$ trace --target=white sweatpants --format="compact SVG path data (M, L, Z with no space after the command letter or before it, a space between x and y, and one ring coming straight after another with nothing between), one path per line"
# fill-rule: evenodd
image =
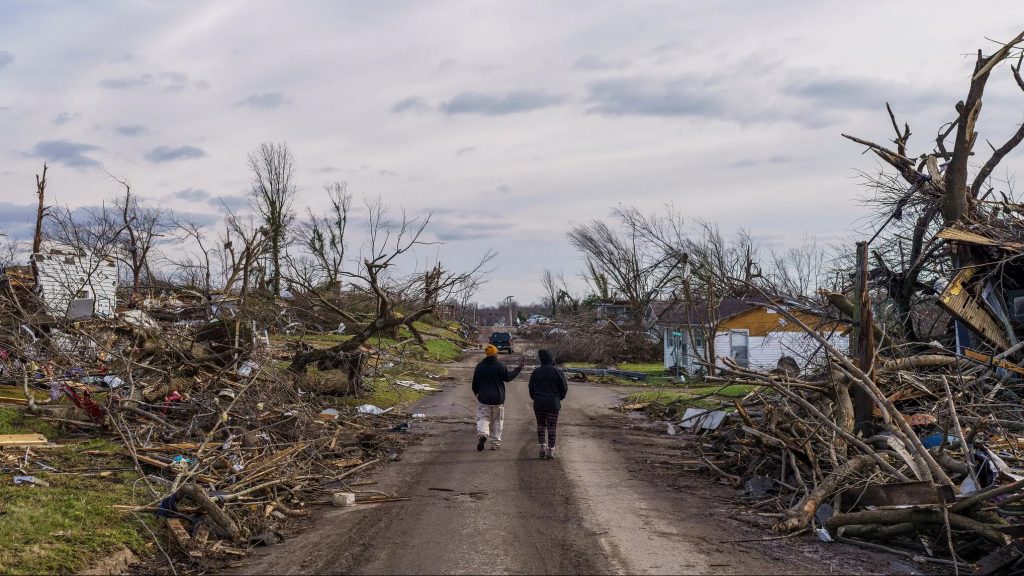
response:
M478 436L487 436L495 445L500 445L503 427L504 411L504 405L494 405L478 404L477 415L477 430Z

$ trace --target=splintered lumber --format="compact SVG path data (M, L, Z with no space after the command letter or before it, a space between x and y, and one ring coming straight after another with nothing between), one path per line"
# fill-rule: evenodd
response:
M1024 244L1013 242L1003 242L994 240L979 234L958 228L949 227L937 232L936 237L958 242L983 246L1004 248L1010 250L1020 250L1024 249Z
M982 363L1011 371L1020 374L1024 375L1024 369L1015 364L992 355L982 353L965 347L962 352L965 357Z
M5 434L0 436L0 447L16 447L39 446L46 445L48 442L47 438L41 434Z
M975 268L963 268L946 287L937 301L938 305L947 312L970 327L971 329L1002 350L1008 349L1011 345L1006 335L998 323L985 308L978 298L974 297L967 288L967 283L975 274Z
M11 404L26 405L30 402L25 398L9 397L4 397L0 396L0 404Z

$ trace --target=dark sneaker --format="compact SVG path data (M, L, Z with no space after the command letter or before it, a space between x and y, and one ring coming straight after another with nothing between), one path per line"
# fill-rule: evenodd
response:
M485 444L487 438L485 436L482 436L478 437L477 446L477 450L481 452L484 448Z
M546 459L547 456L547 452L546 447L542 445L539 450L539 458L542 459Z
M555 453L554 448L548 448L547 453L546 451L546 456L548 460L553 460L555 457Z

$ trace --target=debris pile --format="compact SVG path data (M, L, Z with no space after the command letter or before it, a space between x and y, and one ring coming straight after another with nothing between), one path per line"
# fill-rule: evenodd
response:
M264 339L248 335L237 348L218 338L208 338L210 323L195 325L157 321L135 310L128 317L145 317L146 331L123 319L93 319L46 331L26 324L25 342L6 342L0 351L0 385L9 390L0 396L17 401L36 416L92 438L105 438L117 445L136 471L135 500L119 507L126 513L153 513L162 518L181 558L217 561L245 555L249 547L282 542L281 530L296 518L308 515L311 504L333 504L335 493L351 494L353 503L393 501L397 496L358 490L352 476L377 464L398 459L409 440L411 415L366 404L357 408L339 402L339 397L325 394L316 377L287 371L288 350L268 348ZM0 447L45 447L47 439L37 434L2 435ZM18 463L18 470L56 472L45 461L25 455ZM429 392L439 389L419 382L404 380L392 383L400 389ZM47 485L26 472L15 477L16 484ZM374 374L376 362L369 362L363 369ZM367 357L375 361L380 355L368 348Z
M801 325L819 344L827 361L819 370L760 372L743 367L730 357L704 384L754 387L750 393L710 410L690 408L672 425L697 435L693 445L703 466L743 492L758 515L774 517L773 528L788 533L815 531L822 540L854 542L923 560L991 573L1004 569L1024 570L1024 407L1024 360L1019 321L1000 304L1005 294L992 289L995 282L1012 292L1024 277L1005 265L1024 253L1021 247L987 243L958 228L946 227L936 235L949 241L948 249L964 256L971 247L984 245L987 250L970 252L973 266L962 269L937 295L950 333L931 342L897 341L871 320L871 304L859 308L852 318L837 318L852 323L862 352L851 358L801 321L791 305L771 304L785 321ZM872 293L866 268L853 288L854 295ZM830 293L832 301L846 296ZM983 300L985 293L1000 295Z

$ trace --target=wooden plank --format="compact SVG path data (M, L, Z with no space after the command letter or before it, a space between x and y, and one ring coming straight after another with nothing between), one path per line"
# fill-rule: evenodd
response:
M25 398L3 397L0 397L0 404L10 404L27 405L29 401Z
M1018 374L1024 375L1024 369L1010 362L1003 359L998 359L991 355L979 352L965 347L962 351L964 356L968 358L982 363L986 365L990 365L1012 371Z
M1010 347L1009 340L997 322L985 308L983 302L971 295L967 289L966 284L975 273L975 268L965 268L956 275L940 296L938 303L940 307L967 325L970 329L984 338L1002 351Z
M977 233L962 229L956 228L945 228L937 234L938 237L959 242L985 246L1000 247L1010 249L1017 249L1024 248L1024 245L1016 242L1002 242Z
M0 435L0 447L11 447L34 446L44 445L48 443L47 438L41 434L8 434L6 435Z
M1024 244L1012 242L1000 242L976 233L961 229L949 227L939 231L936 235L937 237L958 242L977 245L1003 248L1011 250L1019 250L1024 249Z

